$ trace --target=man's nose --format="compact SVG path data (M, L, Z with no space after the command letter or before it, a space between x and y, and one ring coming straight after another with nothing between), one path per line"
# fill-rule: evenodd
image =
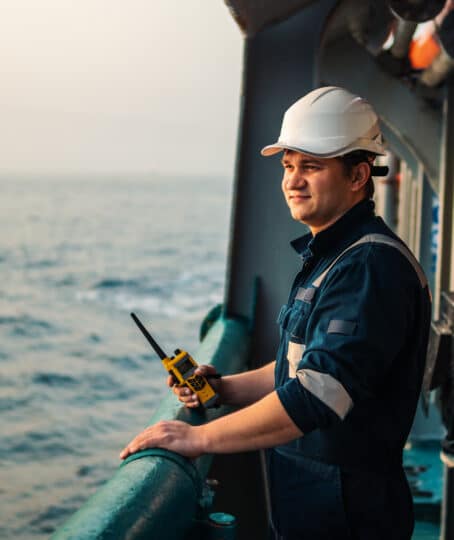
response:
M290 172L287 177L287 182L286 182L288 190L289 189L295 189L300 188L305 186L306 182L304 176L301 171L296 170Z

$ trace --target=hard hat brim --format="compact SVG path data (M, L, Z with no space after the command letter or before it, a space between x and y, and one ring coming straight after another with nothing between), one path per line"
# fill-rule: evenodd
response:
M355 145L355 144L327 153L321 153L312 151L308 149L289 145L277 141L276 143L263 147L260 154L266 157L274 155L285 150L290 150L302 153L309 156L326 159L341 156L356 150L364 150L369 151L378 155L387 155L382 145L369 141L367 145L361 145L363 144Z

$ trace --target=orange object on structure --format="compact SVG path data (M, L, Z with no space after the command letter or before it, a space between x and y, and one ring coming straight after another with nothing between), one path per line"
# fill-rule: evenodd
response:
M435 35L433 34L425 34L416 39L411 42L409 50L409 58L412 68L417 69L426 69L440 52L440 46Z

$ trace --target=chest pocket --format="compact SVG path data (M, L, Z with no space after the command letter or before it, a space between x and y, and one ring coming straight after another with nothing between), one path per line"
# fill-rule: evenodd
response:
M295 298L293 304L282 306L278 319L281 328L285 335L286 352L285 352L288 363L288 376L292 378L296 377L296 372L298 365L302 358L305 348L307 322L311 311L311 301L313 296L313 292L306 294L311 289L300 289Z

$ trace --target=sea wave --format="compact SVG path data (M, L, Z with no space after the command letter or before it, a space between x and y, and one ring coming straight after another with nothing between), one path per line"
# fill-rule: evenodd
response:
M201 272L196 270L185 270L173 278L163 278L159 284L151 283L149 278L141 277L128 279L118 278L105 278L97 282L90 288L76 291L76 298L78 302L98 303L112 306L123 311L143 311L165 317L174 317L179 315L186 318L188 314L192 316L208 309L222 300L223 271L219 268L214 271Z
M138 360L138 358L126 355L112 356L106 354L105 360L113 366L117 368L128 370L134 370L141 369L142 367ZM152 357L149 355L143 355L138 357L143 360L148 360Z
M107 278L109 279L104 279L94 284L93 289L106 289L128 287L138 288L141 286L141 282L139 280L129 279L111 278Z
M59 261L55 259L39 259L37 260L27 261L25 264L25 268L31 269L35 269L50 268L57 266L59 263Z
M32 377L32 383L53 387L58 386L58 387L67 386L73 386L79 384L76 378L70 375L56 373L41 372L35 373Z
M43 534L51 534L54 530L54 523L57 518L61 519L64 516L68 516L77 509L77 505L75 503L73 506L57 505L51 505L30 520L29 525L32 531L36 531Z
M22 409L31 404L33 400L32 396L10 396L6 397L0 397L0 412L17 411Z
M27 314L24 314L19 316L0 316L0 326L10 327L9 330L11 335L18 338L40 337L44 335L54 334L58 331L57 327L47 320L39 319Z
M0 444L0 450L2 453L8 451L10 457L14 456L16 462L27 461L31 459L38 461L45 461L52 457L74 455L83 456L83 451L79 449L72 444L65 441L62 435L58 436L51 432L46 433L46 437L40 437L38 433L31 432L26 433L21 436L17 434L12 438L5 438Z

